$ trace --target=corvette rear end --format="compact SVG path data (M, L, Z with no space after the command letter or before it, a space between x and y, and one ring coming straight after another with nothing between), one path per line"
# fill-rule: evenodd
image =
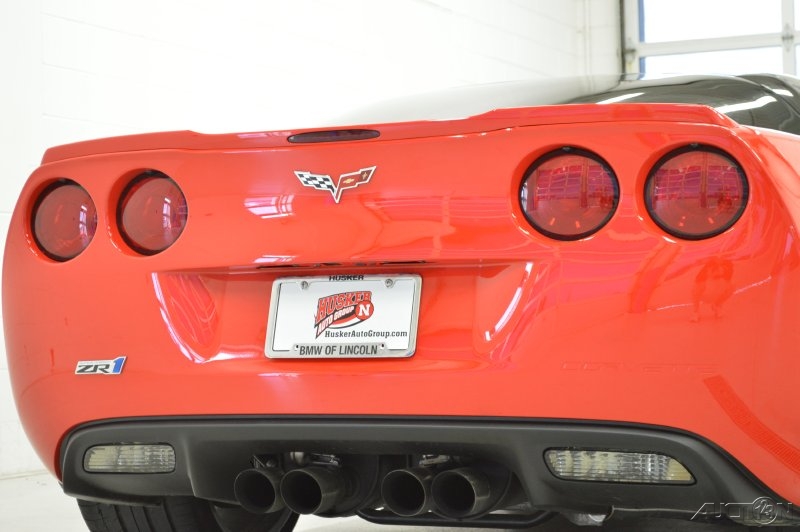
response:
M377 523L519 527L536 525L559 512L579 524L597 524L613 516L642 513L702 521L730 519L748 525L796 523L791 504L800 503L800 427L797 404L800 259L797 243L799 143L793 135L742 126L706 106L584 104L495 111L465 120L402 123L344 129L229 135L168 133L92 141L51 149L24 187L10 227L3 274L3 316L14 393L24 427L44 463L90 511L133 504L146 508L180 496L248 515L357 515ZM757 511L760 500L771 501L772 514ZM221 529L234 529L216 512ZM292 529L283 518L273 530Z

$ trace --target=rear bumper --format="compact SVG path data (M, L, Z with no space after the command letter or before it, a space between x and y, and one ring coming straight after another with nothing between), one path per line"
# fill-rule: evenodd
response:
M238 473L252 466L252 457L297 452L330 454L360 460L366 457L388 461L409 454L448 455L493 461L507 468L520 480L531 508L537 510L604 514L629 512L694 519L726 517L756 524L791 522L794 518L792 505L774 494L721 449L697 436L661 427L505 418L397 418L281 417L248 417L122 419L81 426L68 435L61 448L64 492L79 498L107 501L144 503L163 496L186 495L235 504L234 481ZM560 480L547 467L544 457L546 449L563 447L660 453L678 459L692 474L696 482L689 485L658 485ZM169 474L91 474L83 470L83 456L91 446L118 442L169 443L176 451L176 469ZM762 515L752 512L753 501L764 500L772 501L775 514ZM376 489L362 510L379 507Z

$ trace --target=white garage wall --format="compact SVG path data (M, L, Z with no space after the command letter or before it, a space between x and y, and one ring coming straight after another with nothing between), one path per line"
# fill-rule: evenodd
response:
M0 147L0 238L4 241L12 209L21 186L47 146L89 138L157 130L192 129L208 132L244 131L313 126L314 122L367 102L440 87L505 80L618 71L619 61L618 1L614 0L139 0L0 0ZM4 350L0 357L0 476L41 468L41 464L30 449L16 418Z

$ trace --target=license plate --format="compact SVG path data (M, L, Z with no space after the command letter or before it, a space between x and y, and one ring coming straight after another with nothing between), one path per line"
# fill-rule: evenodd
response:
M411 357L415 352L421 281L420 275L340 275L284 278L274 281L269 316L266 353L269 358L370 358Z

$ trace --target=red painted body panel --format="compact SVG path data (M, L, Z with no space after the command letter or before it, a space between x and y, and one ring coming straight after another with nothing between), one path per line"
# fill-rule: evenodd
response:
M139 416L229 414L345 414L483 416L620 421L672 427L697 434L723 448L776 493L800 505L800 419L795 391L800 367L800 270L796 230L800 217L800 142L796 137L742 127L704 107L674 105L560 106L497 112L464 121L377 126L383 136L369 141L289 146L286 133L215 136L182 133L107 140L53 149L25 186L11 224L6 250L3 283L5 331L15 397L26 431L45 464L56 473L59 442L71 428L88 421ZM272 282L284 276L395 272L420 274L422 285L417 351L409 360L270 360L263 355ZM683 241L667 236L647 217L643 197L644 182L653 164L670 150L697 142L721 148L741 164L750 182L750 199L742 218L727 232L706 241ZM538 234L523 218L517 198L524 172L537 157L562 146L575 146L598 154L613 168L620 182L620 205L610 223L589 239L562 243ZM160 254L144 258L126 247L115 224L115 205L125 184L142 169L163 171L178 183L188 199L189 221L177 244ZM62 176L78 181L94 199L99 213L98 233L86 251L71 261L58 264L38 252L29 232L32 201L47 183ZM377 165L371 182L344 192L338 205L327 192L301 186L295 169L335 175ZM127 356L124 373L113 377L74 375L76 361L113 358Z

